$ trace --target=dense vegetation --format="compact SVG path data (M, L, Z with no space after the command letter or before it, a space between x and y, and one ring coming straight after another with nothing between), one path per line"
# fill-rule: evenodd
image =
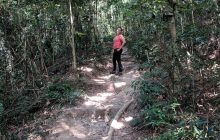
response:
M77 67L80 65L99 62L105 54L109 54L110 49L105 46L106 42L112 41L112 36L117 26L121 26L125 29L124 31L130 53L135 57L144 75L138 80L133 82L133 86L138 92L137 97L141 112L139 116L131 124L141 129L149 129L153 132L148 134L148 138L155 139L218 139L220 136L220 113L219 106L220 98L219 94L220 90L220 55L220 16L219 1L215 0L107 0L67 0L63 2L56 0L0 0L0 81L0 130L1 134L7 134L7 126L12 125L18 125L24 121L31 118L34 112L56 103L63 104L70 103L74 104L75 100L80 94L80 90L76 83L79 79ZM76 81L72 82L61 80L60 76L64 75L68 71L74 72Z
M125 17L125 25L129 25L128 35L130 52L135 56L141 65L140 66L145 72L141 79L133 82L133 87L139 91L139 101L142 111L139 118L133 121L133 125L143 128L149 128L154 130L153 135L158 137L149 136L149 138L156 139L218 139L220 136L219 116L220 86L220 80L219 53L220 49L219 28L220 21L219 12L219 3L212 1L162 1L139 1L129 4ZM130 23L130 19L135 19L136 22Z
M0 0L0 34L1 38L0 43L0 101L0 130L2 134L7 134L6 129L8 125L16 126L33 117L33 113L41 109L56 103L63 105L67 103L74 103L76 98L81 95L81 89L79 89L79 74L78 66L95 61L99 61L101 56L109 52L110 48L102 48L100 39L98 39L97 24L95 21L95 5L86 1L67 1L65 2L45 0L32 1L28 0ZM74 73L75 81L67 81L61 77L67 72L71 72ZM99 54L95 54L98 50Z

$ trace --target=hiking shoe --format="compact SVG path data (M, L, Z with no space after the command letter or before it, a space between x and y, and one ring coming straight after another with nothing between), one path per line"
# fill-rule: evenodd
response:
M110 74L116 74L116 71L111 71Z
M120 76L122 75L122 72L118 72L117 75Z

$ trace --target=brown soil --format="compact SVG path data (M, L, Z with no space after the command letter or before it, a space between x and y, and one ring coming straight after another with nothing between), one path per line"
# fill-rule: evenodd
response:
M55 109L51 112L45 111L44 114L48 117L42 118L36 118L34 123L31 124L34 130L38 130L39 134L33 131L28 134L28 139L41 140L103 140L107 139L107 135L113 118L120 108L127 102L131 100L134 92L131 86L132 81L139 77L139 73L137 67L133 58L129 56L126 50L125 50L122 56L122 60L124 68L123 76L110 75L108 70L99 73L94 76L87 76L84 81L88 87L85 99L81 103L76 106L72 107L64 107L60 109ZM137 112L136 108L136 104L134 101L129 107L126 112L124 112L119 121L111 125L115 128L113 139L116 140L138 140L142 137L144 132L136 131L131 127L129 126L129 122L132 118L136 116ZM83 68L87 74L92 73L92 69L87 68ZM111 67L111 62L110 60L106 67ZM27 126L30 128L30 125ZM43 134L39 133L42 132Z

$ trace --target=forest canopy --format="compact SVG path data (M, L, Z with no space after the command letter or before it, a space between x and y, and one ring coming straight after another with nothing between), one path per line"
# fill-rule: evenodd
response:
M135 127L153 130L156 136L152 137L146 133L146 138L159 139L200 139L207 138L218 139L220 135L220 112L219 108L220 96L220 18L220 1L216 0L67 0L63 1L55 0L0 0L0 115L0 134L9 136L9 126L19 126L22 122L31 119L34 113L46 107L48 102L52 104L61 104L74 103L76 98L80 96L80 86L64 80L56 80L71 71L75 77L75 83L80 83L78 67L87 64L94 64L101 63L104 57L111 54L111 47L107 44L111 43L117 27L123 27L129 53L136 59L139 69L143 74L142 78L134 81L132 87L137 90L137 100L141 111L139 116L131 123Z

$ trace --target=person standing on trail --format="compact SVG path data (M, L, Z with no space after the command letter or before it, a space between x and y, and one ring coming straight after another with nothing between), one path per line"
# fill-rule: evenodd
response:
M116 74L116 60L118 64L118 75L122 75L123 68L121 62L121 56L123 49L122 49L126 42L124 36L122 35L123 29L120 27L118 27L117 30L117 35L114 37L113 42L113 60L112 58L113 64L113 70L109 73L112 74Z

